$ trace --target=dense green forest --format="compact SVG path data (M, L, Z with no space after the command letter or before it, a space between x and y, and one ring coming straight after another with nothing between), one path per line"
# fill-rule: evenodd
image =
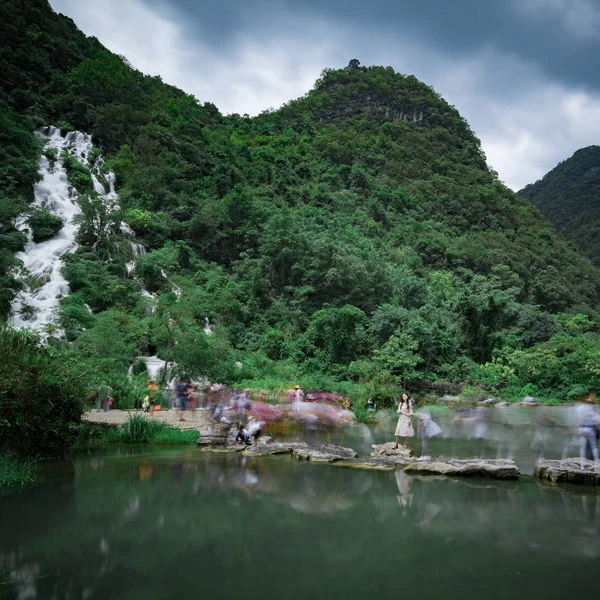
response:
M13 296L28 280L16 275L14 254L26 240L12 225L14 217L26 211L37 175L36 158L41 149L33 129L47 124L89 132L106 161L102 169L115 172L121 206L109 212L94 193L88 173L77 164L68 164L71 180L82 192L79 249L63 258L72 294L62 300L57 322L67 339L50 338L50 346L90 388L105 381L112 386L119 406L131 404L145 372L138 356L152 354L176 362L180 371L229 383L254 382L255 387L295 382L350 394L360 403L370 394L391 398L400 385L461 379L467 395L478 384L515 397L524 392L571 398L600 384L600 272L554 231L534 206L505 187L488 167L480 143L460 114L430 87L389 67L364 67L355 59L344 69L326 69L307 95L259 116L222 115L216 107L131 68L126 59L107 51L95 38L86 38L68 18L54 14L45 0L9 0L0 4L0 121L0 310L6 319ZM147 250L131 275L126 268L132 252L119 225L124 220ZM215 333L209 336L202 329L208 317ZM157 294L155 301L141 295L142 288ZM136 377L131 384L126 375L132 363ZM42 219L43 233L54 227ZM98 232L99 215L107 226Z
M523 188L518 194L529 200L541 210L544 216L586 256L596 265L600 267L600 240L598 234L600 230L600 146L590 146L576 151L570 158L560 163L540 180Z

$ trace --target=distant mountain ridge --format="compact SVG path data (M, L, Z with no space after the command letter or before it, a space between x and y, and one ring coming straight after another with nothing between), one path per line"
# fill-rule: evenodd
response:
M597 265L600 265L600 145L593 145L576 151L572 157L561 162L540 180L525 187L517 193L534 203L552 224Z
M383 66L363 66L353 58L345 68L325 70L307 95L258 116L222 115L216 107L131 68L130 64L78 30L72 20L54 13L46 0L6 0L0 4L0 72L7 74L0 84L0 315L6 317L20 288L37 295L41 280L23 273L16 255L28 238L14 227L14 218L30 211L40 152L48 162L58 157L33 134L36 127L51 125L92 135L87 165L62 152L59 158L78 196L77 251L60 256L69 293L61 296L55 322L67 337L54 342L85 365L95 382L108 383L124 397L135 395L127 375L145 377L145 356L176 363L181 374L231 383L272 377L263 387L270 388L305 377L315 388L340 390L351 381L367 397L385 388L390 400L407 379L468 378L494 385L510 381L517 393L529 382L547 393L574 394L587 387L600 387L600 371L584 357L577 375L564 363L565 345L585 349L594 361L600 340L591 336L588 347L569 337L595 330L600 319L600 271L555 232L531 203L508 189L488 166L480 141L460 113L432 88L414 77ZM112 178L119 205L107 204L91 176ZM538 367L556 353L556 366L552 374ZM43 210L35 217L48 227L53 217ZM203 331L208 318L213 335Z

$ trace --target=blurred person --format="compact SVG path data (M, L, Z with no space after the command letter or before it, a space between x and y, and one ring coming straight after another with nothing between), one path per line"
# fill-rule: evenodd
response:
M186 421L183 415L187 407L187 400L189 393L189 379L181 377L177 383L175 392L176 394L176 406L179 417L178 421Z
M555 429L558 423L557 419L551 416L550 415L548 407L540 406L535 409L533 416L534 424L533 438L531 444L531 449L539 451L538 458L544 458L548 444L552 437L552 433Z
M199 401L199 394L198 389L196 385L190 385L187 400L187 407L193 418L194 412L198 407Z
M302 386L298 385L297 387L296 385L296 397L295 399L297 404L298 404L305 401L305 395Z
M238 423L238 428L237 433L235 439L235 443L241 443L250 444L250 435L248 431L244 426L242 422Z
M581 437L580 446L580 464L583 469L585 465L586 452L590 451L596 467L600 466L600 460L598 452L597 429L600 422L600 417L594 407L594 403L595 395L591 394L578 403L576 410L579 423L579 433Z
M421 439L422 445L421 456L426 458L429 454L429 440L434 437L442 433L442 431L438 424L433 421L429 410L427 408L417 411L414 415L417 420L417 437Z
M150 379L147 386L148 391L147 396L149 400L149 411L151 417L153 415L156 402L155 394L160 388L154 379Z
M472 413L471 422L473 426L471 437L476 441L478 454L481 458L484 455L486 442L488 435L488 419L490 415L490 409L486 407L476 407Z
M253 417L251 417L247 427L247 431L249 435L249 439L252 440L255 445L257 444L259 439L263 433L266 426L265 421L258 420Z
M101 410L108 411L108 398L111 397L112 390L109 385L104 384L99 387L97 398L97 410Z
M297 388L293 387L287 390L286 394L286 398L288 403L294 403L296 400L296 389Z
M238 409L243 418L244 421L246 421L252 405L250 394L251 392L250 388L246 388L243 393L239 398L238 405Z
M369 398L367 402L367 406L368 412L375 412L376 410L376 406L375 402L373 398Z
M411 418L413 414L410 401L407 394L403 393L399 401L397 411L400 415L396 426L395 435L396 442L393 448L397 450L399 443L400 437L405 437L404 448L408 447L408 437L414 437L415 433Z

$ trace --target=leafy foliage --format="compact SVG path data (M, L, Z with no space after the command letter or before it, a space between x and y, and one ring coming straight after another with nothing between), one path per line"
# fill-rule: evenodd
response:
M0 488L23 487L32 484L37 480L38 474L38 463L33 459L21 459L5 455L0 455Z
M72 363L63 354L59 360L56 352L51 346L41 347L38 338L25 332L17 332L5 327L0 330L0 447L31 455L42 453L59 457L74 440L82 411L83 386Z
M55 215L49 212L41 210L34 210L28 219L28 224L32 230L33 241L37 243L52 238L63 226L63 220Z
M72 295L62 301L59 318L72 345L61 349L89 374L89 385L110 384L119 406L132 406L142 384L126 379L128 368L142 352L177 364L177 373L226 382L300 380L317 387L375 392L390 400L397 386L412 378L479 378L500 386L497 374L509 370L515 390L530 384L552 393L568 393L577 386L596 386L592 356L600 343L597 331L600 280L598 271L568 243L554 233L534 206L505 187L488 167L480 143L460 114L430 87L389 67L363 67L355 58L345 69L325 70L308 95L259 116L221 115L216 108L131 68L126 61L80 33L68 19L54 14L42 0L11 0L1 7L0 32L7 41L0 54L0 67L9 75L0 92L0 117L8 121L12 166L0 174L12 182L11 202L1 202L0 271L8 274L21 240L9 225L25 204L35 177L35 156L39 149L32 132L34 124L61 123L92 133L116 177L121 206L107 206L94 194L88 169L68 160L69 175L80 191L79 250L63 257ZM589 367L571 373L565 348L580 341ZM532 366L547 353L556 356L556 369L546 378ZM136 258L120 221L125 221L148 252ZM14 281L0 293L4 314L18 286ZM586 319L591 329L581 333L568 332L564 323ZM213 335L204 332L208 318Z
M519 193L539 207L545 217L595 264L600 266L600 243L597 238L600 225L600 146L590 146L576 151L572 157L560 163L540 180L523 188Z

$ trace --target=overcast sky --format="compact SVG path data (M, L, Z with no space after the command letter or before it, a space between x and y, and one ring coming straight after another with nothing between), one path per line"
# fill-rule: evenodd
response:
M365 65L382 64L405 74L413 74L436 89L465 116L482 143L489 162L507 185L516 190L535 180L582 146L600 143L600 0L270 0L49 0L54 9L71 17L86 34L95 36L112 51L126 56L133 66L195 95L201 101L211 101L224 113L256 114L308 92L324 67L344 67L354 57Z

